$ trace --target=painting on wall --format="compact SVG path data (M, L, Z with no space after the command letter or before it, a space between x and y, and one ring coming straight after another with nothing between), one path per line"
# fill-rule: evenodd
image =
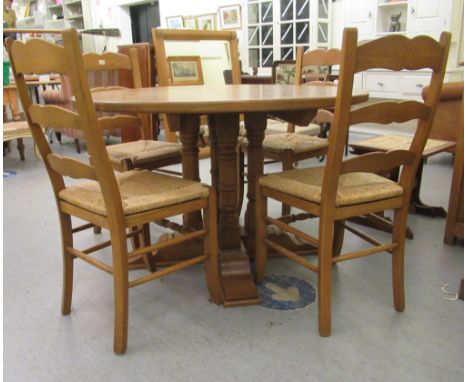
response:
M204 83L200 57L198 56L168 56L167 59L170 71L170 79L173 85L195 85Z
M184 21L182 16L170 16L172 17L167 17L166 20L167 28L172 29L183 29L184 27Z
M183 20L184 28L187 29L194 30L198 29L197 26L197 21L195 16L187 16L189 17L184 17Z
M216 14L203 14L205 15L201 15L197 16L198 29L201 30L216 30Z
M241 18L241 5L231 5L229 6L224 6L219 8L220 18L220 25L221 29L240 29L242 25Z

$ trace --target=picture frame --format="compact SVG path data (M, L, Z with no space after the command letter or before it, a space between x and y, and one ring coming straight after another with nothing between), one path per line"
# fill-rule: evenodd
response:
M170 80L172 85L203 85L204 83L203 75L200 56L168 56L167 60L169 68Z
M172 16L170 17L166 17L166 22L168 30L169 29L183 29L184 27L184 23L183 16Z
M194 30L198 29L197 20L198 19L194 16L187 16L189 17L184 17L183 20L184 27L185 29Z
M231 5L219 7L220 21L220 29L238 29L242 28L242 20L241 7L240 3L235 5Z
M201 30L216 30L217 26L216 20L217 18L217 14L215 13L209 13L211 14L207 14L199 15L197 17L197 21L198 29Z

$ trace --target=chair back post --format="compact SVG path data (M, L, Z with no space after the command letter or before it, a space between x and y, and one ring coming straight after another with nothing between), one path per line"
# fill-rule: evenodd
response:
M430 112L426 119L419 119L415 135L410 148L411 151L416 153L416 160L418 164L422 159L422 152L423 154L425 144L429 138L430 130L433 124L439 101L447 64L450 46L451 36L449 32L443 32L440 36L439 43L443 53L441 54L437 69L434 69L428 87L428 91L424 101L424 104L429 107ZM417 166L403 166L400 178L400 184L403 185L411 186L417 171Z
M351 28L346 28L343 32L343 38L342 51L340 65L340 79L337 92L337 100L335 106L334 116L329 137L329 147L326 157L326 163L324 173L324 179L328 179L323 185L323 199L320 207L322 212L328 209L334 210L339 179L336 175L340 173L340 169L347 140L349 124L349 114L351 106L351 100L356 62L357 29Z
M70 78L74 91L78 113L81 125L84 130L90 161L96 172L97 179L99 183L103 196L109 222L109 225L114 225L115 232L125 232L124 214L121 196L113 168L110 162L103 138L102 131L99 125L97 113L94 106L87 78L79 42L77 31L72 28L63 31L63 38L65 50L70 66Z

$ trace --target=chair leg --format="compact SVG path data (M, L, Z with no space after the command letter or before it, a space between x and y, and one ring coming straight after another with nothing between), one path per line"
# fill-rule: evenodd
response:
M74 256L66 251L66 247L73 247L73 242L72 225L70 216L60 212L60 219L62 238L63 271L62 301L61 310L62 314L66 315L70 314L71 310L73 283Z
M318 303L319 325L319 334L324 337L331 335L331 278L333 246L334 241L333 232L334 221L327 217L321 218L319 229L319 262L318 285Z
M217 236L217 209L216 192L214 188L211 188L209 199L208 208L203 210L203 219L205 223L205 227L208 231L208 235L205 235L204 244L204 254L208 256L205 261L205 276L207 285L212 302L218 305L222 303L223 299L219 269L218 247Z
M114 292L114 353L121 354L125 353L127 347L128 329L128 296L129 292L128 279L128 268L126 235L125 228L118 229L114 226L110 226L110 233L112 246L113 264Z
M290 170L294 168L294 162L293 153L290 151L286 151L283 153L282 166L282 171ZM282 206L282 210L281 215L284 216L290 215L291 211L291 206L288 205L283 203Z
M392 256L392 274L393 292L394 306L397 311L403 312L405 308L404 276L404 253L407 213L404 208L395 210L394 218L393 241L399 244L393 251Z
M23 161L25 160L25 156L24 152L25 148L22 138L17 138L17 149L18 149L21 161Z
M267 198L263 196L261 191L261 187L257 182L256 195L256 246L255 269L255 279L256 283L260 283L264 278L267 256L267 247L264 241L266 238L267 226L265 218L267 214Z
M81 151L79 139L74 139L74 143L75 143L76 150L78 154L82 152Z

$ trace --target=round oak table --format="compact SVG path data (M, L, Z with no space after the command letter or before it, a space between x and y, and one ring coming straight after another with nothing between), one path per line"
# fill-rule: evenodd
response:
M316 113L317 109L334 107L337 94L337 87L321 86L265 85L253 84L249 85L211 85L162 87L112 90L93 93L93 101L97 110L109 112L166 113L171 120L171 127L178 132L181 141L183 177L199 181L198 149L197 145L200 120L200 115L208 115L211 144L211 162L212 184L217 189L218 199L218 232L220 263L225 307L260 303L250 270L249 257L241 250L241 234L238 211L238 198L239 188L237 150L239 130L239 118L243 113L248 143L248 202L244 223L246 232L253 243L255 236L255 187L258 177L263 174L263 161L262 144L268 116L276 117L298 125L308 125ZM184 224L197 227L201 221L200 214L193 214L184 218ZM367 101L368 95L365 91L353 92L352 104Z

